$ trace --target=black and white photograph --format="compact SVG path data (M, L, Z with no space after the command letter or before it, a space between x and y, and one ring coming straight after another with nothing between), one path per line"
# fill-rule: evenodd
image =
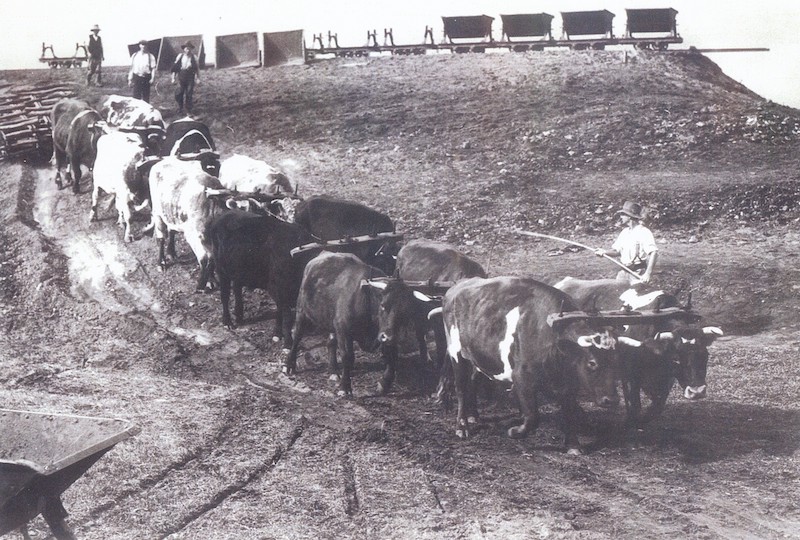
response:
M800 537L800 3L793 1L590 0L200 1L1 0L4 28L0 38L0 538L15 540L390 540L774 540Z

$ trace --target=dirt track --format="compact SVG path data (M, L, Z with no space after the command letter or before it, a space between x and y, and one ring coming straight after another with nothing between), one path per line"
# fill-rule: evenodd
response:
M300 373L291 380L278 372L279 348L271 343L271 303L263 294L247 293L246 325L232 333L221 328L218 298L191 293L196 264L183 244L183 260L163 273L156 270L154 239L146 237L124 246L110 210L101 222L89 223L88 181L79 196L54 189L49 166L0 165L4 186L0 193L4 258L0 270L4 327L0 397L3 407L128 418L141 427L141 434L116 446L64 495L69 521L79 538L677 538L790 538L800 536L800 409L795 365L800 343L796 313L798 235L790 226L712 222L695 243L686 241L695 224L665 230L660 277L671 286L690 276L697 308L728 334L711 348L708 399L688 404L674 390L664 415L644 430L626 434L617 430L621 416L587 408L591 426L580 437L588 452L579 458L562 454L557 410L546 405L540 430L526 441L508 440L502 427L516 412L503 396L481 404L484 426L469 442L454 438L454 413L443 411L420 393L410 372L413 354L405 355L397 386L388 397L371 396L381 368L374 356L358 354L353 400L335 399L319 347L300 359ZM413 200L396 197L397 211L412 231L440 229L496 273L526 273L548 279L570 274L586 277L609 271L602 261L513 235L494 225L477 235L470 223L487 223L481 207L461 206L459 215L413 223ZM311 191L331 191L339 179L330 173L353 165L344 149L327 163L318 153L302 157L299 171ZM391 167L412 167L387 154L385 178L375 178L369 167L381 161L366 154L353 170L352 191L372 181L398 191ZM660 184L671 174L684 186L701 185L712 173L677 169L638 173L641 185ZM453 200L459 199L461 173L444 167L437 178ZM228 75L212 71L206 78L208 101L217 82L226 88ZM609 180L610 172L584 172L580 182L590 185ZM32 526L35 537L44 538L46 527L40 517ZM597 243L611 241L613 229L594 236ZM739 178L733 170L712 172L720 178ZM417 195L426 177L427 171L412 182ZM433 192L423 204L438 208L439 202ZM235 145L223 138L221 145L227 152Z

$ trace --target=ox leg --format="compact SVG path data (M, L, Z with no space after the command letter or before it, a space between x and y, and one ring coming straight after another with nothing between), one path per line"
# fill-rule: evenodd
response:
M443 406L448 412L451 406L453 387L453 369L452 364L446 356L447 345L443 324L434 323L434 332L436 348L436 359L435 363L438 367L439 375L437 389L434 395L435 403Z
M291 331L293 323L293 310L285 304L284 306L278 308L279 314L279 318L275 325L280 324L283 340L283 349L287 351L291 348L293 344L292 331Z
M222 307L222 313L223 311L222 320L223 326L228 329L232 329L235 327L232 323L230 313L229 305L230 301L231 281L227 276L220 276L219 282L220 286L220 296Z
M377 393L381 395L387 394L396 376L396 367L398 356L398 347L394 344L383 344L381 347L381 355L385 363L385 367L382 379L377 386Z
M668 397L675 380L671 377L666 377L658 387L653 390L645 390L645 393L650 397L651 403L645 411L640 420L640 425L646 424L661 415L665 408Z
M328 340L327 345L329 356L329 372L332 378L333 377L339 378L337 357L338 341L335 333L330 333Z
M456 436L460 438L469 438L469 424L475 424L477 421L476 417L470 415L470 404L474 398L474 394L475 390L472 376L473 366L459 354L457 358L452 360L452 368L454 375L456 393L458 405L457 419Z
M575 396L563 396L560 402L563 419L562 429L564 433L566 447L568 455L580 455L581 451L577 433L581 418L582 412Z
M167 234L168 236L167 253L173 260L177 260L177 255L175 245L175 238L176 234L175 231L170 230Z
M339 339L342 343L343 347L342 360L343 371L338 394L352 396L351 376L354 365L354 344L352 336L347 336L343 339Z
M234 294L234 320L236 325L238 326L242 324L244 319L244 311L243 288L240 282L234 281L232 285L233 290Z
M641 403L640 386L638 382L631 379L627 379L622 381L623 394L626 406L626 415L625 424L628 429L639 425L641 411L642 407Z
M56 167L56 173L55 180L57 187L59 190L63 189L63 183L62 172L61 172L65 165L66 158L66 154L64 152L54 148L54 155Z
M94 222L98 219L97 214L97 209L99 202L100 193L101 189L94 185L92 192L92 198L90 216L90 222Z
M74 194L80 194L80 183L82 176L81 166L80 161L73 158L71 161L72 175L73 177L72 190Z
M524 369L524 366L513 373L513 386L514 392L517 398L522 418L522 424L509 428L507 432L508 436L512 438L522 438L526 436L537 429L539 422L539 418L537 394L535 379L535 374L529 369Z
M158 240L159 248L159 254L158 263L161 269L165 270L167 266L165 254L165 250L166 238L162 236L156 240Z
M299 349L300 341L302 339L304 331L305 321L302 316L298 316L296 319L292 329L293 341L288 355L282 368L283 373L288 375L295 374L297 369L297 357Z

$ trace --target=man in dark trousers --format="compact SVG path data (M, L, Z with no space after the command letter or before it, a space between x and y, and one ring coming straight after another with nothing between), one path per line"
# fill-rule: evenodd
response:
M133 87L133 97L149 103L150 97L150 85L155 76L155 72L157 65L155 57L147 51L148 42L142 39L139 43L139 50L131 56L131 67L128 76L128 84Z
M102 78L101 65L104 59L102 40L99 35L100 27L96 24L90 29L91 33L88 40L87 51L89 56L88 61L88 71L86 81L87 85L91 85L92 76L97 73L97 85L102 87Z
M176 58L171 70L172 74L172 83L179 82L179 87L175 94L175 98L179 106L178 113L179 115L183 114L185 102L185 109L187 114L191 115L193 107L193 93L196 82L199 82L199 71L197 59L194 53L194 46L192 42L187 42L182 46L183 50Z

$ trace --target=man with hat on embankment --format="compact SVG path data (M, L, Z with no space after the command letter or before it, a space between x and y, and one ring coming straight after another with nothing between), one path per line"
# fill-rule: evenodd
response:
M610 250L600 248L595 251L596 255L603 256L619 257L621 263L639 276L639 281L646 283L650 282L655 264L658 256L658 250L653 233L643 223L646 217L640 204L630 201L625 201L621 210L617 211L623 228ZM635 279L631 274L622 270L617 274L617 279Z
M186 114L191 115L193 107L193 93L196 82L199 82L199 70L197 58L194 53L194 45L190 40L182 46L183 52L177 55L171 70L172 76L171 75L172 83L176 84L176 76L179 87L175 94L175 98L178 104L178 115L182 115L184 111L184 102Z
M87 48L88 56L88 69L86 82L87 86L91 84L92 75L97 74L97 85L102 87L102 79L101 66L104 56L102 40L99 35L100 29L99 25L95 24L90 30Z
M140 40L138 44L140 49L131 56L131 65L128 77L128 84L133 87L133 97L149 103L150 97L150 85L155 76L157 65L155 57L147 51L148 43L146 40Z

